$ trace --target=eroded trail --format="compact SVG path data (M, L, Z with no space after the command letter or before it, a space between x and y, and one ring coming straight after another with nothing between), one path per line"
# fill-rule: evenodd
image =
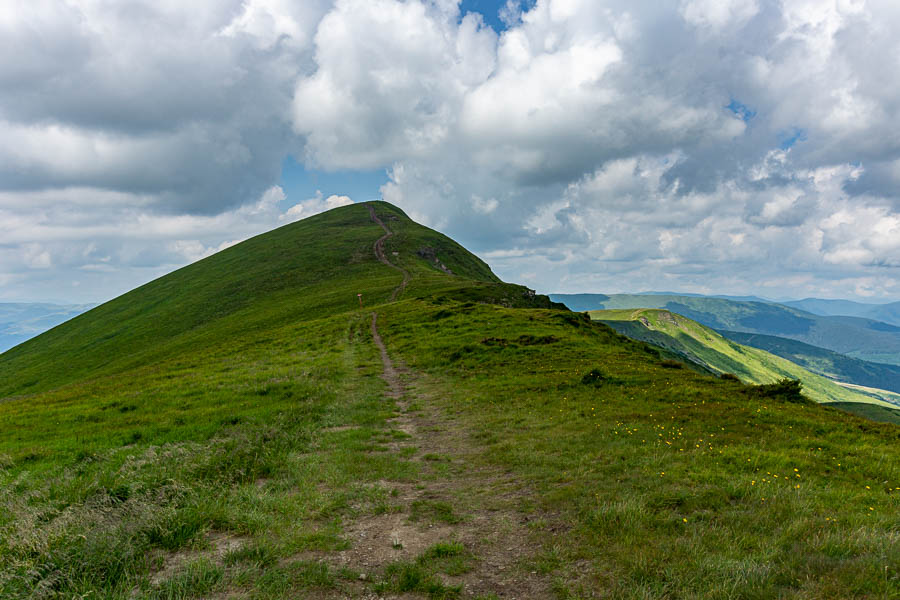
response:
M528 527L528 517L518 509L528 492L513 477L488 463L479 444L464 423L448 415L437 405L442 383L408 368L397 358L392 359L378 330L378 313L371 313L371 335L382 361L382 376L388 388L386 395L396 403L397 415L388 421L394 435L386 451L415 463L418 476L412 480L385 480L377 483L392 500L392 509L381 513L364 515L345 525L345 536L351 547L338 553L339 565L375 578L396 564L419 565L438 548L464 548L461 554L450 561L455 567L438 570L433 574L449 589L459 588L464 598L549 598L553 596L547 579L532 569L531 562L535 552L534 534ZM383 252L382 242L391 234L370 207L372 218L388 232L375 243L376 257L390 265ZM404 270L404 282L394 291L397 296L410 277ZM383 596L366 597L397 597L388 593Z
M436 574L447 588L460 587L462 598L553 598L548 580L532 569L531 562L535 552L534 534L528 527L529 518L518 508L529 493L516 479L484 461L479 444L465 425L436 406L441 383L407 368L401 361L391 358L378 330L378 315L372 312L371 333L383 361L382 377L388 386L387 396L396 402L397 415L388 421L396 437L387 450L415 463L419 474L415 480L380 481L377 485L387 491L394 504L391 511L363 516L345 525L345 537L352 547L338 553L340 566L376 577L394 563L414 564L437 545L460 544L465 550L464 568ZM388 594L369 598L395 597Z
M386 239L394 235L393 233L377 215L373 206L369 203L368 208L372 221L380 225L385 232L374 244L374 252L379 261L388 266L401 272L403 276L402 282L392 293L390 300L395 301L399 295L406 287L410 279L410 275L408 271L390 262L385 255L383 246Z
M390 397L400 400L404 394L404 390L397 371L394 367L383 342L377 329L377 313L372 312L371 332L374 343L379 350L383 366L383 372L382 377L388 385L390 390Z

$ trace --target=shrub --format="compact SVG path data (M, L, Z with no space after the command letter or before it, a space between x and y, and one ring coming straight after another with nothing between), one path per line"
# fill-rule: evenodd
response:
M785 378L775 383L769 384L749 386L746 391L751 397L760 398L769 398L781 401L804 404L814 403L802 394L802 383L798 380L794 380Z
M582 377L581 383L587 385L593 385L598 386L602 384L609 379L609 378L598 369L593 369Z

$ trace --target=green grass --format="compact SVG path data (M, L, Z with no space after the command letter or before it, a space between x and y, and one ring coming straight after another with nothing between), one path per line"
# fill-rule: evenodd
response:
M458 598L461 594L461 586L444 584L436 574L441 573L451 576L458 576L471 571L472 555L461 543L454 541L437 543L427 549L413 562L397 562L388 566L381 581L374 588L379 594L412 592L421 594L435 600Z
M380 358L369 333L370 311L377 308L380 332L391 353L421 374L414 404L429 402L474 432L468 460L498 467L523 484L522 508L532 535L534 570L553 581L557 596L627 598L888 598L900 595L900 543L897 532L900 467L895 459L900 428L793 400L789 390L756 388L685 369L667 368L660 352L531 295L527 288L499 283L482 262L387 204L377 203L378 212L395 231L385 250L414 276L399 302L382 305L402 276L374 260L371 245L381 234L363 205L341 208L252 239L95 309L0 357L0 598L168 598L342 594L356 574L337 569L328 559L349 546L345 527L360 518L391 511L397 500L382 483L423 481L422 464L447 479L455 473L441 452L419 463L403 452L383 451L391 441L402 438L388 421L397 409L384 395ZM366 589L450 599L461 591L443 580L482 564L464 546L448 541L374 576ZM479 498L467 499L465 515L443 499L425 497L411 508L418 526L464 523ZM447 275L416 251L427 246L457 275ZM220 552L221 539L238 539L238 546ZM362 292L366 307L359 311L356 293Z
M767 384L787 378L801 381L806 395L819 402L844 403L858 402L875 404L889 408L900 406L900 396L885 391L879 395L865 393L843 387L788 360L757 348L743 345L729 339L715 331L679 314L657 309L590 310L591 318L607 324L628 337L654 344L678 354L687 360L701 365L714 373L729 373L737 376L746 383Z
M849 412L874 421L893 424L900 425L900 409L893 409L871 404L853 403L830 403L828 406Z

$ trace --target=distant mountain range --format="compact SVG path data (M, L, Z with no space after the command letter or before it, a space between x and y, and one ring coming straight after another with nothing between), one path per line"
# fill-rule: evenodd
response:
M0 303L0 352L3 352L92 308L95 304L75 305L59 305L47 303Z
M782 302L783 305L802 310L814 314L824 316L847 316L858 317L880 321L900 327L900 302L885 304L868 304L844 300L832 300L809 298L803 300Z
M772 302L742 301L705 296L634 294L550 294L551 299L564 304L574 311L609 309L658 308L677 313L717 330L768 335L791 339L867 361L900 365L900 327L891 323L855 316L819 315L793 307ZM827 300L818 307L829 306Z

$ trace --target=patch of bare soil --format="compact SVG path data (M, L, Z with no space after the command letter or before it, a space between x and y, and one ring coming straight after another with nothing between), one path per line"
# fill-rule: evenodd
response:
M185 564L196 559L205 558L217 564L222 564L225 555L232 551L239 549L249 538L217 532L210 532L205 535L204 549L187 549L163 555L163 566L151 576L150 583L155 586L170 578L183 568Z

